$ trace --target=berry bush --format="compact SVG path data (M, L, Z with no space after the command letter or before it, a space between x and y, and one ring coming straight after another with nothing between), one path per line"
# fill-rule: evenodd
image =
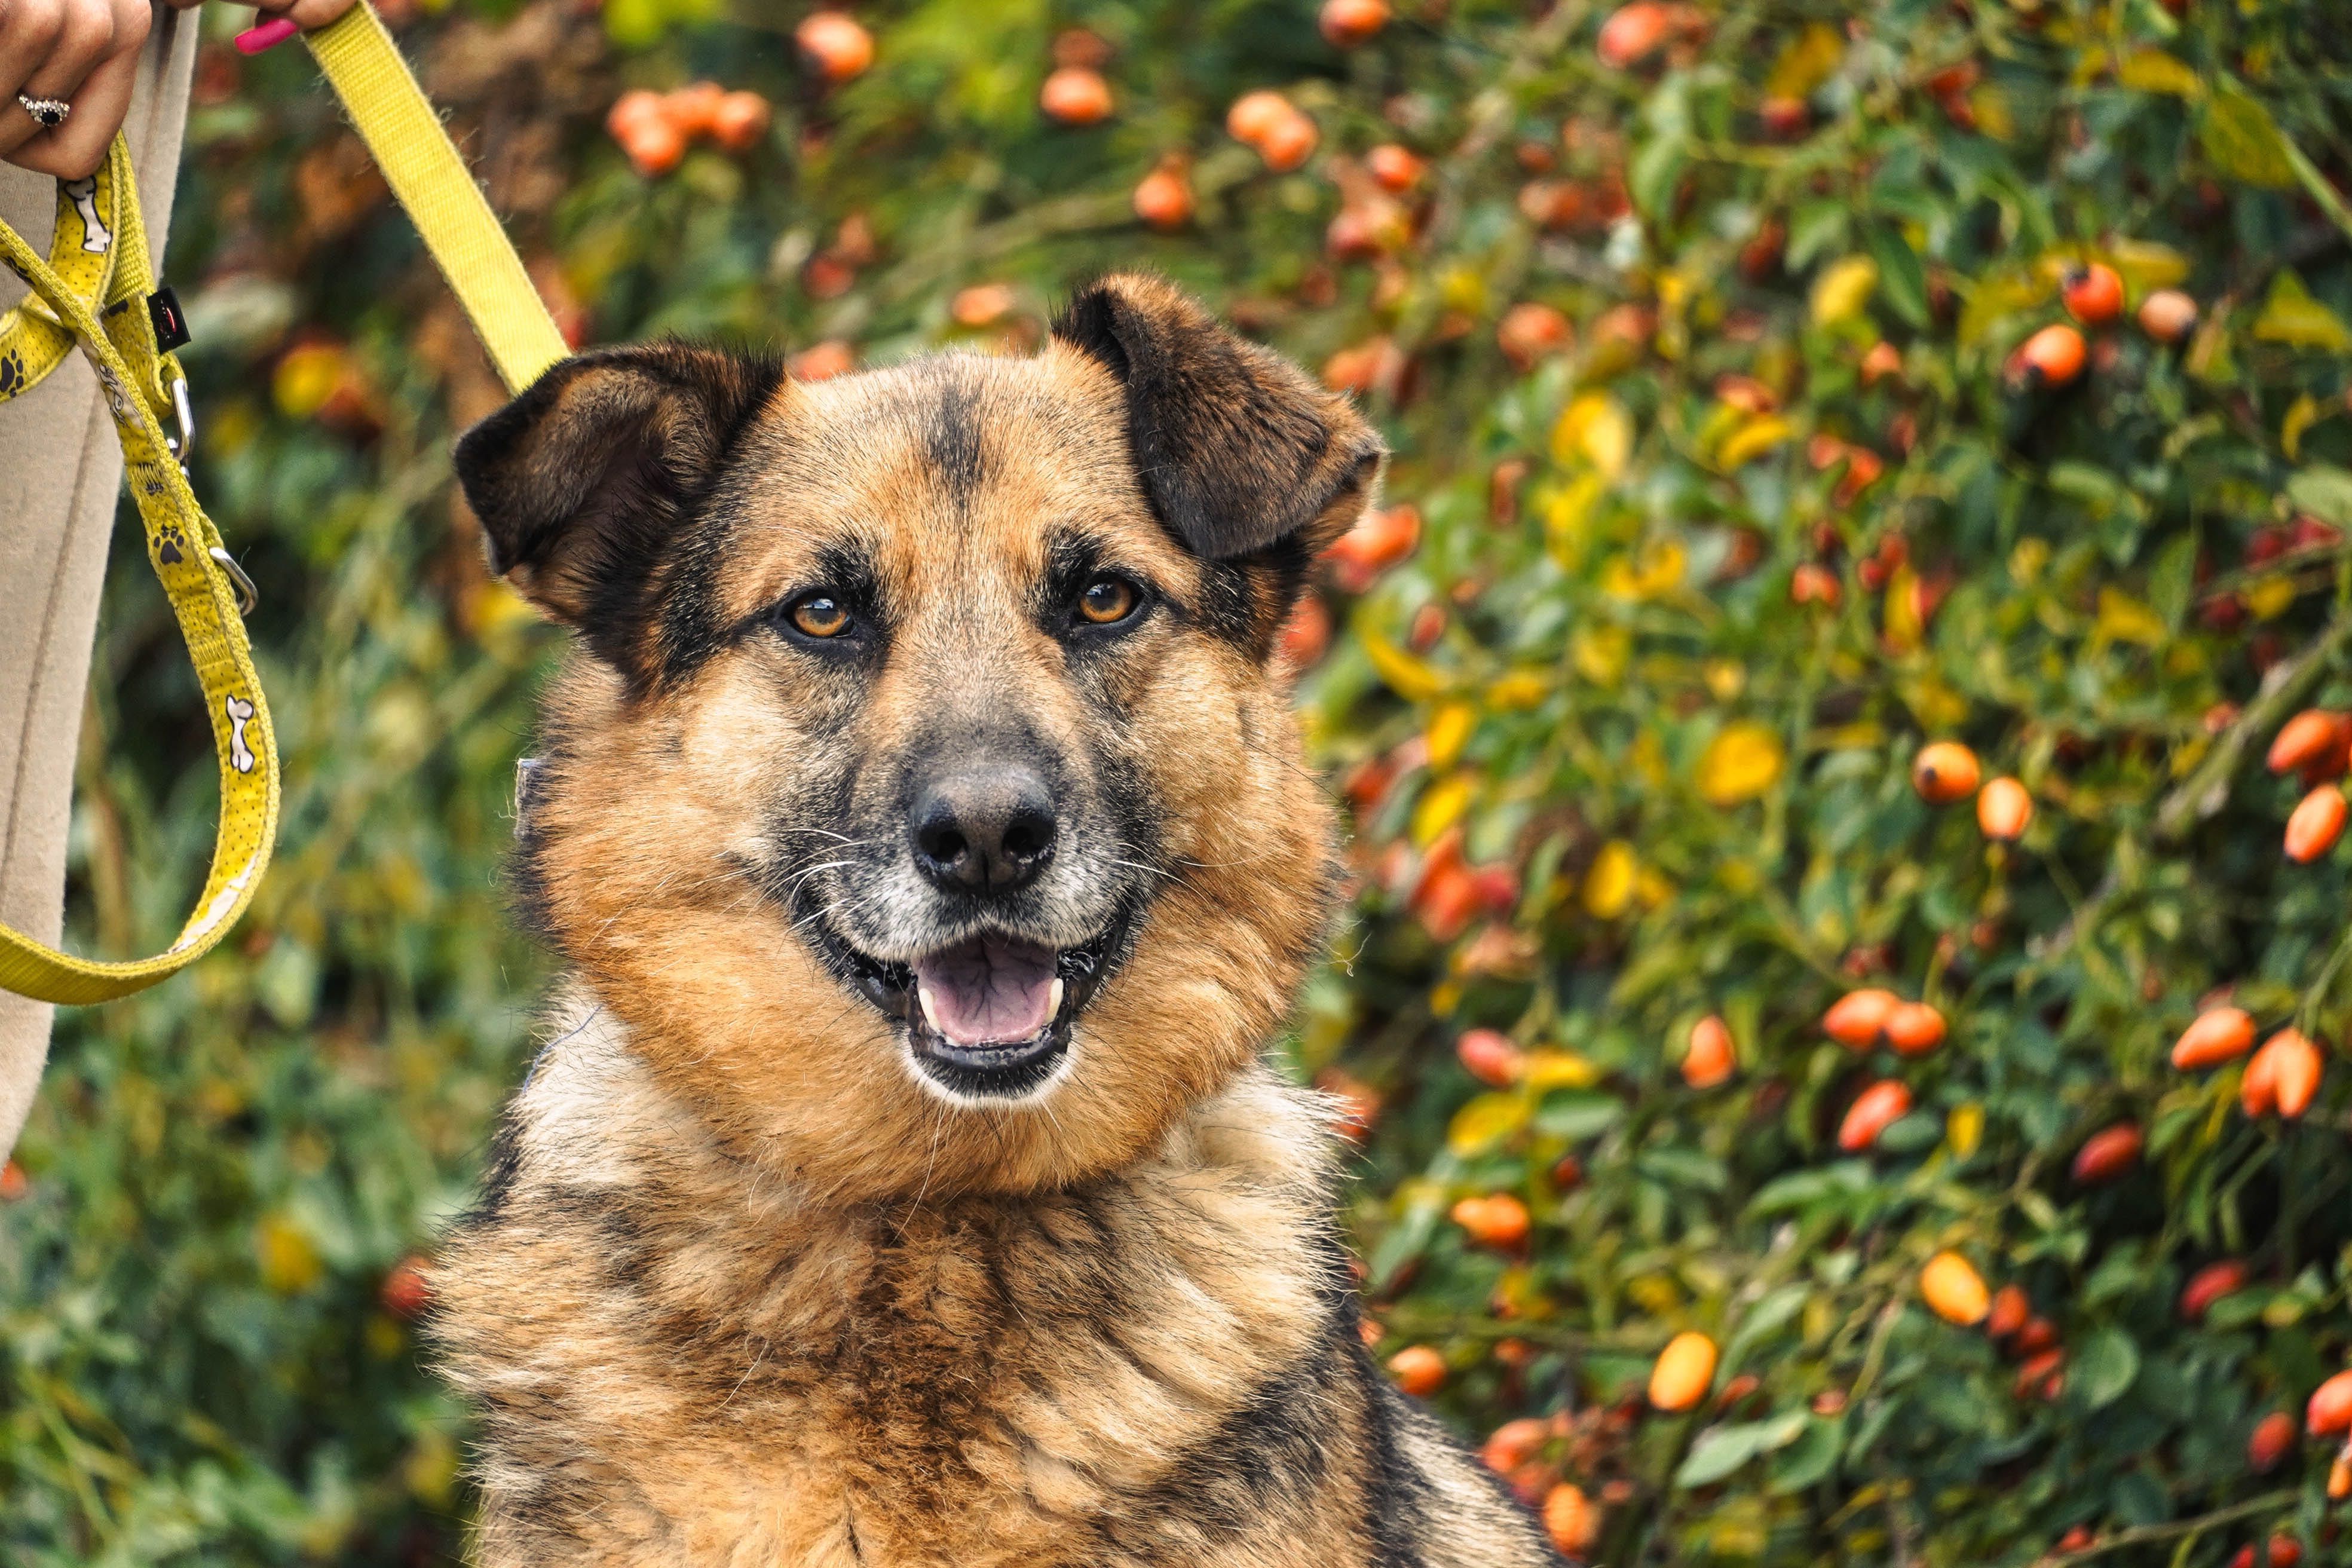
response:
M927 0L831 12L700 0L387 7L575 342L709 334L777 347L809 378L943 346L1028 352L1061 292L1109 267L1155 266L1361 398L1395 447L1388 504L1340 543L1285 642L1314 748L1346 802L1355 894L1282 1056L1342 1105L1360 1153L1349 1210L1381 1359L1455 1423L1574 1552L1608 1563L2335 1562L2352 1403L2352 986L2342 783L2352 720L2352 39L2333 0L1736 0L1723 4L1391 0ZM441 1561L462 1546L464 1417L416 1364L415 1256L468 1192L494 1109L524 1070L542 961L508 930L497 881L513 764L551 637L496 583L446 478L447 438L501 395L408 230L296 49L243 61L211 25L168 270L189 306L205 436L195 483L265 591L255 636L288 754L285 847L255 914L229 946L170 987L63 1022L43 1103L0 1193L0 1555L29 1564ZM160 596L130 551L117 562L82 746L72 911L85 950L124 952L168 931L210 834L204 729Z

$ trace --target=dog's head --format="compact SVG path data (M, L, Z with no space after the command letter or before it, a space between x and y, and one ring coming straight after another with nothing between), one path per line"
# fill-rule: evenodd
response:
M1123 276L1081 292L1035 358L942 357L808 385L743 357L670 343L567 360L459 443L457 466L499 569L583 643L553 692L525 832L524 879L543 927L661 1074L746 1155L841 1195L1045 1185L1124 1163L1248 1061L1280 1019L1319 938L1329 892L1328 816L1300 761L1273 648L1313 557L1369 503L1383 452L1356 414L1279 357L1232 336L1167 284Z

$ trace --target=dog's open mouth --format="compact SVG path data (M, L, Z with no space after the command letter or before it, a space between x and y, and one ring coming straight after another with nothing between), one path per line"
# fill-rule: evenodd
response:
M828 954L853 989L905 1026L916 1068L945 1090L971 1099L1013 1100L1029 1095L1055 1078L1069 1050L1072 1026L1097 989L1125 932L1123 918L1081 945L1058 949L1011 935L982 933L904 963L878 959L853 948L824 922L818 922Z

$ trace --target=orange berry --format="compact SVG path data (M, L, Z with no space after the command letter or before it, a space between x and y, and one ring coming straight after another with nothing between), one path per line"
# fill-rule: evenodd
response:
M1226 122L1229 134L1246 144L1256 147L1280 120L1297 111L1283 95L1273 90L1262 89L1244 95L1230 107Z
M2199 315L2199 307L2191 297L2179 290L2167 289L2150 293L2143 301L2137 312L2139 325L2151 338L2168 343L2179 342L2194 327Z
M1654 1406L1663 1411L1676 1412L1689 1409L1700 1402L1712 1384L1718 1352L1713 1341L1703 1333L1688 1330L1675 1336L1663 1350L1654 1365L1647 1394Z
M2104 1129L2084 1142L2073 1163L2072 1174L2076 1182L2088 1184L2112 1181L2139 1159L2144 1137L2137 1123L2124 1122Z
M1946 804L1969 796L1978 789L1981 770L1974 752L1957 742L1937 742L1922 748L1912 765L1912 780L1918 794L1930 804Z
M1880 1079L1869 1085L1856 1098L1842 1121L1836 1139L1841 1149L1852 1153L1872 1147L1886 1128L1910 1111L1914 1099L1907 1086L1897 1079Z
M1446 1370L1443 1358L1433 1348L1424 1345L1411 1345L1398 1352L1388 1363L1388 1371L1401 1390L1413 1397L1426 1397L1438 1390L1445 1381Z
M2079 323L2095 326L2112 321L2121 314L2124 301L2124 285L2115 269L2102 263L2093 263L2085 267L2070 269L2062 282L2062 300L2066 310Z
M1580 1557L1598 1539L1601 1521L1598 1510L1576 1484L1562 1482L1553 1487L1545 1498L1542 1510L1543 1522L1555 1548L1569 1557Z
M615 142L625 143L635 126L670 119L670 109L664 95L645 89L634 89L622 95L609 109L605 123L606 130Z
M2201 1321L2213 1302L2243 1289L2249 1274L2243 1261L2232 1258L2218 1261L2197 1271L2185 1286L2178 1303L2178 1310L2184 1320L2192 1322Z
M1822 1028L1835 1041L1855 1050L1865 1050L1875 1044L1890 1015L1901 1003L1894 993L1879 988L1866 988L1851 992L1832 1005L1822 1016Z
M751 150L765 136L771 122L772 110L768 100L757 92L741 90L727 92L713 110L710 132L719 145L728 152L740 153Z
M2340 1452L2333 1460L2326 1482L2326 1494L2330 1500L2341 1500L2352 1493L2352 1451Z
M1422 528L1419 509L1408 504L1390 508L1368 510L1350 530L1325 550L1324 557L1333 562L1343 586L1360 593L1381 572L1409 557L1417 544Z
M1763 99L1759 106L1759 119L1769 138L1777 141L1791 141L1802 135L1810 125L1810 110L1804 99L1787 95L1771 95Z
M2281 1532L2273 1532L2266 1542L2265 1553L2268 1568L2294 1568L2301 1560L2304 1552L2301 1543L2293 1537Z
M2265 1042L2248 1068L2248 1079L2255 1078L2259 1069L2270 1105L2283 1119L2298 1119L2310 1105L2324 1073L2324 1061L2316 1046L2299 1030L2290 1027L2280 1031Z
M2011 1349L2013 1353L2021 1357L2029 1357L2049 1350L2057 1344L2057 1334L2054 1325L2047 1318L2033 1316L2018 1332Z
M1099 72L1085 68L1062 68L1048 75L1040 91L1040 107L1048 117L1066 125L1083 126L1097 123L1110 115L1114 106L1110 87Z
M2078 329L2063 323L2044 327L2029 337L2011 358L2010 368L2011 380L2021 383L2032 381L2051 389L2067 384L2080 374L2087 354L2084 340Z
M1603 64L1620 70L1643 61L1676 36L1696 37L1706 29L1706 16L1690 4L1663 4L1657 0L1637 0L1616 10L1601 26L1596 41L1596 52Z
M1277 651L1284 663L1293 671L1304 671L1318 663L1328 647L1334 626L1329 610L1320 598L1311 594L1302 597L1285 622L1277 639Z
M1402 146L1391 142L1374 146L1366 155L1366 167L1375 182L1391 194L1403 194L1417 185L1425 171L1424 161Z
M863 73L874 60L874 45L870 34L850 16L836 11L816 11L804 17L793 31L796 44L828 83L839 84Z
M2249 1438L2247 1455L2249 1468L2257 1473L2264 1473L2276 1468L2291 1449L2296 1437L2295 1426L2290 1414L2273 1411L2257 1423Z
M1479 1448L1480 1459L1498 1474L1507 1474L1535 1458L1551 1434L1549 1423L1539 1418L1523 1417L1506 1422L1496 1429Z
M1699 1089L1710 1089L1729 1080L1737 1068L1732 1036L1721 1016L1711 1014L1698 1021L1692 1028L1680 1070L1687 1086Z
M1992 1296L1985 1325L1987 1335L1995 1340L2006 1339L2024 1327L2031 1314L2030 1300L2021 1287L2011 1284L2003 1287Z
M0 1202L17 1202L25 1198L30 1191L30 1182L23 1167L11 1158L0 1162Z
M727 94L718 83L705 80L676 90L667 95L667 109L672 121L690 138L709 135L713 132L719 106Z
M1882 340L1872 347L1864 355L1861 363L1861 374L1864 385L1870 385L1887 376L1900 374L1902 364L1901 353L1891 342Z
M433 1289L424 1259L413 1254L401 1259L385 1276L379 1287L379 1302L388 1313L402 1320L414 1319L429 1305L433 1298Z
M1275 121L1256 145L1267 168L1277 173L1286 173L1301 167L1319 142L1319 132L1314 121L1302 112L1293 110Z
M1958 1252L1946 1250L1934 1256L1921 1270L1919 1285L1922 1297L1937 1314L1955 1325L1969 1326L1984 1320L1990 1311L1990 1294L1983 1279Z
M1379 34L1389 22L1391 14L1386 0L1326 0L1318 14L1318 26L1325 39L1336 47L1348 48L1360 46Z
M1195 198L1188 179L1180 169L1162 167L1147 175L1133 191L1132 206L1137 215L1147 226L1165 233L1180 229L1190 220L1194 211Z
M1988 781L1977 797L1977 813L1980 829L1990 838L2000 841L2014 841L2021 836L2031 823L2034 808L2031 795L2018 779L2005 775Z
M1546 355L1567 349L1572 338L1572 329L1567 316L1553 306L1537 302L1523 302L1511 307L1497 324L1496 342L1514 366L1524 373Z
M2055 1399L2063 1388L2063 1350L2051 1349L2032 1356L2021 1366L2013 1386L2014 1394L2020 1398L2039 1396L2046 1400Z
M1452 1206L1451 1217L1477 1245L1498 1249L1515 1248L1526 1241L1532 1221L1523 1202L1508 1193L1490 1195L1465 1197Z
M2189 1070L2219 1065L2244 1054L2253 1045L2256 1026L2249 1015L2233 1005L2210 1008L2197 1017L2180 1036L2171 1052L2171 1062L2178 1069Z
M1817 563L1805 563L1798 565L1792 572L1790 589L1791 602L1801 605L1817 603L1834 608L1842 595L1842 586L1835 574Z
M2312 708L2297 713L2280 728L2266 755L2265 765L2273 774L2318 766L2342 773L2347 739L2352 739L2352 723L2344 713Z
M822 381L848 372L854 368L855 353L850 344L841 340L824 340L791 356L787 365L793 379L803 382Z
M2352 1371L2343 1371L2332 1375L2315 1390L2307 1402L2305 1429L2310 1436L2323 1436L2343 1432L2352 1426Z
M1465 1031L1456 1043L1457 1057L1475 1079L1495 1088L1507 1088L1517 1081L1525 1070L1525 1053L1505 1035L1489 1028L1475 1028Z
M968 328L978 328L991 324L1003 318L1014 307L1015 296L1011 286L1001 283L973 285L960 290L950 301L950 317L957 324Z
M2341 836L2347 816L2347 804L2341 790L2330 783L2315 787L2300 801L2290 816L2284 837L2284 849L2288 858L2297 863L2307 863L2328 851Z
M2240 1095L2242 1108L2250 1118L2258 1118L2271 1113L2277 1109L2276 1054L2258 1050L2248 1063L2241 1079Z
M682 161L688 141L683 132L667 119L645 121L632 125L620 144L638 174L650 178L670 172Z
M1884 1032L1890 1046L1900 1055L1919 1056L1930 1051L1945 1038L1947 1031L1946 1020L1938 1010L1930 1005L1918 1002L1900 1003L1889 1012L1884 1026Z

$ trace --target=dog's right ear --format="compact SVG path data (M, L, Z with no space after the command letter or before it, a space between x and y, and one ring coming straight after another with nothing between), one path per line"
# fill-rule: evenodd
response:
M664 561L681 527L708 492L738 437L775 393L783 377L778 364L725 352L668 342L594 352L562 361L503 408L469 429L456 445L455 467L466 497L485 530L491 568L553 617L575 628L598 656L641 680L650 672L653 651L645 645Z

